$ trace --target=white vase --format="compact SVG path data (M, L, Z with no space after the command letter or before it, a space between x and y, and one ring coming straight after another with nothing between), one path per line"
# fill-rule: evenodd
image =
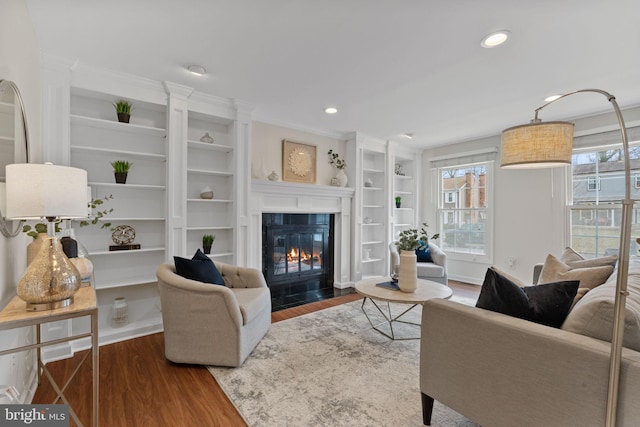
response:
M345 187L347 184L348 178L344 170L340 169L337 173L334 178L336 180L337 186L341 187Z
M414 292L417 288L417 261L415 251L408 251L402 250L400 253L400 260L399 269L398 286L401 291L409 293Z

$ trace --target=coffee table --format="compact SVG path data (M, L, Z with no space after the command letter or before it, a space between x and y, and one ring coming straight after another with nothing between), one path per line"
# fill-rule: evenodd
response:
M393 340L402 340L419 339L420 337L413 337L403 338L397 337L394 331L393 324L396 322L420 326L420 323L409 322L400 319L415 307L423 304L428 300L436 298L448 299L452 296L453 292L449 287L433 281L418 278L416 291L412 293L408 293L377 286L378 283L387 282L391 280L389 277L380 277L376 278L361 280L355 284L355 288L358 293L364 296L361 308L373 329L385 336ZM374 324L365 309L365 305L368 299L383 317L386 321ZM411 306L396 316L392 316L391 312L390 303L409 304ZM389 325L390 334L380 329L379 326L385 324ZM377 301L386 302L387 306L387 311L382 310Z

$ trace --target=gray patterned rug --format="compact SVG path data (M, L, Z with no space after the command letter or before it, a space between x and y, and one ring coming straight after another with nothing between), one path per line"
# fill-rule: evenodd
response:
M272 324L268 333L240 368L208 367L211 373L251 427L390 426L399 427L422 426L419 380L419 340L392 341L373 330L361 310L361 300ZM432 422L433 426L477 427L474 423L446 407L436 402ZM410 325L403 325L395 330L397 336L416 336L420 328ZM407 320L420 321L419 305L407 316ZM392 313L400 313L407 305L392 305ZM375 309L368 300L365 309L372 315Z

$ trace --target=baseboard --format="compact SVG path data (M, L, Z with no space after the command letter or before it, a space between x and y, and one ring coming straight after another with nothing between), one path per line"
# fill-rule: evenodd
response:
M334 282L334 287L339 289L343 289L350 288L354 287L354 282L341 282L343 283L338 282Z
M468 276L454 275L449 274L447 279L471 284L476 285L482 285L482 281L475 277Z

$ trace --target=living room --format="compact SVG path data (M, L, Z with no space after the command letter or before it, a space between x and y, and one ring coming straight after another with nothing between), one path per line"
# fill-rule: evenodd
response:
M108 106L120 97L133 99L133 120L142 117L153 103L172 111L204 104L212 116L225 117L223 137L232 145L241 140L235 156L240 211L234 224L236 240L227 261L261 270L261 204L272 209L280 203L273 192L291 196L294 190L304 193L281 204L288 207L307 201L303 185L322 187L308 192L325 191L337 171L325 155L330 148L346 159L347 189L362 181L359 149L383 146L391 159L411 160L415 177L414 226L427 221L433 234L441 230L443 212L438 202L440 178L434 169L495 161L489 175L485 252L448 252L449 279L476 285L481 285L488 267L494 265L525 281L530 281L533 266L543 261L548 253L559 254L573 242L567 203L570 194L570 169L505 170L499 167L501 130L529 121L545 97L593 86L617 95L628 129L640 124L640 83L634 76L640 65L632 53L638 49L638 30L619 16L631 16L638 6L629 2L566 2L545 12L542 5L514 5L501 1L491 2L481 14L474 5L466 4L458 11L443 5L333 5L300 10L285 2L276 2L268 14L265 5L252 5L251 11L230 1L218 6L194 5L187 22L160 24L160 16L179 12L169 5L154 23L172 36L149 35L149 41L130 30L128 20L157 7L144 3L128 6L132 10L113 12L113 6L86 5L70 1L56 7L73 14L74 18L54 14L44 1L4 0L0 34L0 78L14 81L21 90L29 125L31 161L70 164L72 157L69 140L75 130L68 117L86 92L69 90L69 86L109 93ZM338 195L330 208L320 204L320 209L342 219L334 277L336 288L349 288L362 277L363 248L351 227L357 222L349 190L335 188ZM549 108L540 116L545 120L571 120L578 138L617 129L616 118L608 103L596 96L581 95ZM316 184L290 184L283 181L283 139L316 147ZM25 271L27 236L0 240L0 267L5 273L0 295L3 306L15 295L15 285ZM126 29L130 45L98 62L93 60L101 45L120 44L117 40L82 33L93 25L108 33ZM491 31L509 29L513 38L502 47L483 49L479 40ZM259 34L286 25L301 36L258 43ZM345 40L334 39L319 52L333 52L331 56L301 54L319 48L323 29L337 30ZM193 256L193 237L186 237L184 248L178 242L158 257ZM439 35L437 19L450 22L448 31L475 35L464 41ZM242 91L230 94L231 75L249 73L253 76ZM164 67L148 72L137 72L135 58L164 61ZM209 41L190 52L183 45L198 45L197 27L219 30L201 35L201 40L226 40L224 49ZM571 44L557 52L540 39L551 34ZM205 76L189 76L184 67L194 61L206 67ZM160 127L171 127L183 119L173 113L159 116ZM404 38L404 46L384 42L395 33L418 33ZM159 226L156 218L136 228L142 237ZM424 50L427 37L433 37L444 46ZM0 372L0 383L13 383L14 373L4 371ZM225 49L243 53L220 63ZM68 347L49 357L51 361L74 352ZM221 249L227 240L222 230L213 245ZM336 115L327 115L321 110L333 104L339 109ZM74 47L54 43L54 39L80 42ZM409 62L410 57L431 55L433 60ZM254 102L246 98L254 86L260 90ZM565 15L572 25L547 19ZM166 221L166 228L180 228L179 222ZM384 218L388 229L393 230L395 219ZM381 264L386 270L389 256L385 251ZM238 37L240 47L232 48L230 39ZM103 15L106 25L91 24ZM273 172L280 176L274 183L267 177ZM292 86L296 87L285 95L288 77ZM105 299L120 295L107 289ZM3 341L17 338L3 331ZM305 104L294 104L295 98L305 98ZM156 253L143 262L157 262ZM430 100L428 108L415 99ZM159 332L157 323L146 332ZM206 13L196 20L200 6ZM614 54L612 46L621 47L621 53ZM198 98L184 95L192 89ZM206 52L216 45L216 55Z

